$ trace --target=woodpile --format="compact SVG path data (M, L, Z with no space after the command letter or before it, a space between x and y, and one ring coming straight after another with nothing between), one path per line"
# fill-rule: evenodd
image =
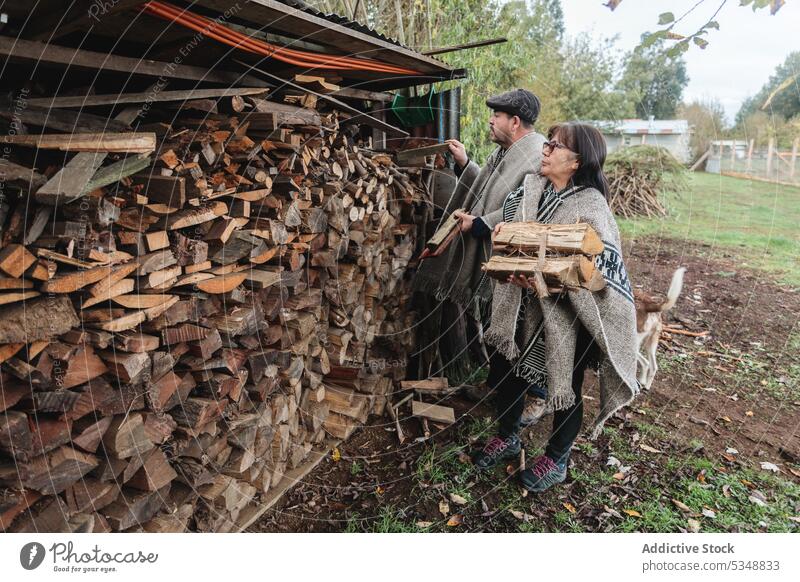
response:
M595 257L603 252L604 246L601 239L590 225L584 223L568 224L544 224L533 222L512 222L504 225L493 238L494 255L481 267L490 276L505 283L511 275L533 278L537 293L544 295L570 289L584 288L593 291L601 290L606 284L595 264Z
M664 202L665 194L670 193L680 193L686 189L685 169L666 148L642 145L623 148L609 156L604 169L610 188L609 205L614 214L627 218L642 216L650 218L667 216L667 211Z
M370 141L348 115L306 92L288 92L281 103L251 88L234 93L159 95L144 124L132 127L139 109L125 109L106 122L115 129L101 135L75 128L75 134L51 134L4 140L14 159L3 159L5 189L0 212L0 526L5 531L234 531L269 492L278 490L286 473L298 469L330 439L345 439L372 414L382 414L394 382L402 379L412 324L404 305L410 293L404 275L415 246L415 209L422 200L421 170L400 170L388 154L370 150ZM29 152L52 147L63 162L33 167ZM54 118L76 116L68 101L44 97ZM92 95L93 106L104 106L103 95ZM398 363L389 367L369 368L377 361ZM141 95L117 102L141 102Z

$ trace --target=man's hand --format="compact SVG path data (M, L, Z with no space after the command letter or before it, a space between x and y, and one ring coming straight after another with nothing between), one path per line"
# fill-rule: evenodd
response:
M462 168L467 164L468 158L465 147L459 140L451 139L446 142L448 144L450 152L458 166Z
M476 217L466 213L459 210L453 213L453 217L454 216L459 219L459 227L461 232L465 233L469 232L472 228L473 223Z

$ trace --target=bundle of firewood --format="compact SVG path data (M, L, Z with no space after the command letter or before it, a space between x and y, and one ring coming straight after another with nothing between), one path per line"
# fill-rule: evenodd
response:
M594 291L602 289L606 284L595 264L595 257L603 252L604 244L592 227L586 223L566 224L543 224L535 222L511 222L503 225L493 239L494 255L481 267L489 276L504 282L511 276L523 276L534 279L537 292L543 295L560 292L566 289L584 288Z
M609 156L604 170L609 182L609 205L613 213L626 218L644 216L649 218L666 216L667 210L663 203L666 193L678 193L686 189L685 168L666 148L654 146L642 145L620 149Z
M404 305L409 293L404 274L414 248L414 211L422 195L419 170L400 171L388 154L371 151L354 124L345 125L340 112L299 93L278 104L243 92L230 98L187 100L179 108L164 106L161 121L155 106L135 134L123 131L137 116L128 109L109 122L113 130L75 140L70 133L10 142L12 152L42 146L79 151L64 164L35 170L20 159L3 159L5 186L0 215L0 363L0 529L10 531L232 531L244 526L267 494L279 490L328 439L345 439L371 414L381 414L394 381L402 380L411 327Z

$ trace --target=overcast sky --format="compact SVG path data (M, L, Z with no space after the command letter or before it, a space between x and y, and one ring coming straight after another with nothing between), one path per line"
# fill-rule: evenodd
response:
M739 0L729 0L716 19L722 28L718 31L711 30L706 37L710 44L704 51L693 45L686 55L687 69L690 81L684 93L684 100L690 101L696 98L712 97L720 100L731 122L745 98L757 92L790 52L800 50L800 0L787 0L777 15L771 16L767 8L754 13L750 7L739 7ZM605 0L562 0L567 33L573 35L589 32L597 36L619 35L617 47L628 50L637 45L642 32L658 30L658 14L671 10L677 18L695 4L698 0L623 0L614 12L604 6ZM707 0L677 26L675 31L684 34L693 32L707 21L720 4L721 0Z

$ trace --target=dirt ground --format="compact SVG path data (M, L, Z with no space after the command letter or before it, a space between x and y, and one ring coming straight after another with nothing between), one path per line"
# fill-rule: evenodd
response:
M263 532L412 531L797 531L800 511L800 355L800 291L773 283L767 275L739 268L734 255L701 244L670 240L642 239L626 246L626 263L634 286L664 294L676 266L687 266L683 292L676 308L666 316L668 325L691 332L709 332L701 337L665 333L658 356L661 368L651 389L640 395L627 410L610 420L602 436L592 444L580 437L572 457L568 481L541 496L523 498L512 474L515 467L477 475L463 455L491 431L489 402L475 404L456 396L446 402L455 408L458 421L427 441L415 440L422 433L417 419L405 418L402 426L409 438L399 446L393 426L377 418L340 447L341 460L326 459L250 529ZM542 450L551 419L546 418L524 435L529 455ZM594 416L598 401L597 381L589 374L586 386L587 421Z

